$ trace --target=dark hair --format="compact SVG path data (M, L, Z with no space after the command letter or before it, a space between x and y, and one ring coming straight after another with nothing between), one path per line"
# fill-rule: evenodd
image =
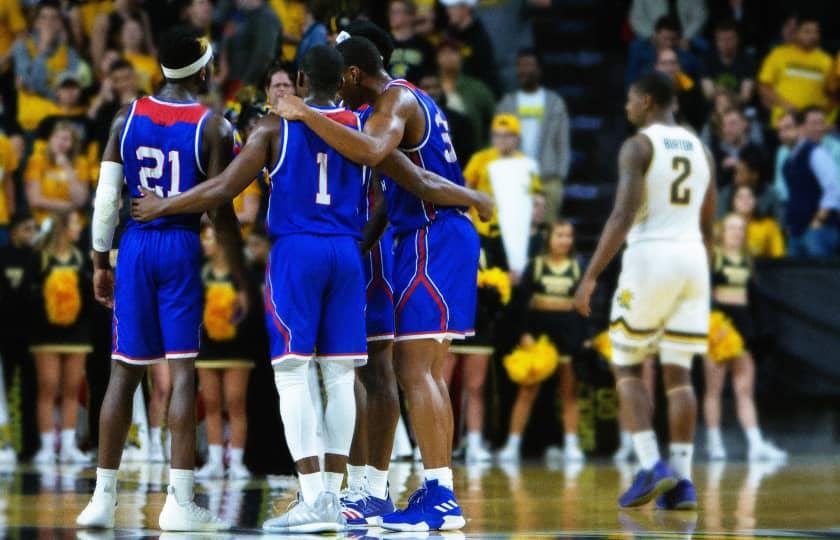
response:
M172 28L165 33L160 42L160 49L158 55L160 63L168 68L176 69L190 65L201 57L205 51L205 47L210 45L204 43L202 31L187 25L180 25Z
M714 30L716 33L719 32L733 31L738 32L738 28L737 24L735 20L730 18L726 18L719 21L715 24Z
M390 35L380 27L369 20L361 19L356 19L348 24L344 29L349 35L366 38L372 42L379 52L385 65L389 65L394 48L394 43Z
M675 93L674 87L671 79L664 74L656 71L652 71L642 76L635 81L632 86L639 92L650 96L655 104L660 107L668 107L672 104Z
M813 23L819 26L820 24L820 19L813 14L802 14L797 17L797 28L799 28L805 24L809 23Z
M18 210L11 216L9 226L9 230L13 230L18 226L27 221L34 219L33 215L27 210Z
M802 126L806 122L809 115L813 113L819 113L824 115L827 113L823 108L816 105L809 105L793 113L794 120L797 126Z
M271 80L276 73L284 72L288 75L290 80L294 81L295 71L291 63L280 61L275 61L268 67L263 77L262 86L263 88L267 88L271 85Z
M59 12L59 15L63 17L61 11L61 7L59 2L55 0L43 0L36 5L34 14L37 19L43 9L53 9Z
M352 37L351 37L339 44L336 48L343 58L345 67L355 66L368 74L376 74L384 69L382 57L380 53L371 41L363 37Z
M747 145L738 152L738 160L745 164L748 168L761 174L764 172L764 163L765 163L763 154L759 148L753 145Z
M555 229L566 226L571 227L573 240L567 255L568 259L574 259L576 254L574 241L575 229L575 225L569 220L564 218L560 218L547 224L547 230L548 233L546 237L545 253L550 255L551 249L551 238Z
M324 45L320 45L311 48L305 54L301 62L301 70L306 75L310 88L315 92L334 95L340 86L344 68L344 64L341 54L334 48Z
M111 74L118 70L124 69L128 69L134 71L134 67L129 61L124 58L120 57L112 63L110 67L109 74Z
M681 34L681 24L678 18L673 16L667 15L663 15L656 21L654 29L656 33L662 30L670 30L676 32L677 34Z
M237 129L240 133L244 133L247 128L249 123L253 120L261 118L265 115L265 111L263 107L258 104L250 104L243 107L236 121L236 125Z

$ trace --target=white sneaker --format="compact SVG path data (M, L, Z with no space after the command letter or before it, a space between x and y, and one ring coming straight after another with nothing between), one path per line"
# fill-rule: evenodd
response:
M251 473L244 464L240 463L233 463L229 465L227 473L228 478L232 480L247 480L251 478Z
M50 448L42 447L34 456L32 459L32 463L37 464L54 464L57 459L57 455L54 449Z
M15 464L17 461L17 455L13 447L6 447L1 449L0 450L0 463L7 464Z
M712 444L707 447L707 451L708 457L710 461L726 461L727 455L725 448L722 444Z
M299 493L297 500L291 504L289 510L281 516L264 521L262 528L265 532L305 533L336 532L344 529L346 522L341 512L341 507L337 495L327 492L322 492L312 506L304 503Z
M787 452L777 447L770 442L765 440L760 444L750 448L748 454L748 458L750 462L760 462L764 461L769 462L777 462L786 460L788 456Z
M224 478L225 474L224 463L209 461L195 473L195 479L209 479Z
M166 455L164 452L163 445L159 443L152 442L149 449L147 458L148 462L155 463L166 463Z
M482 446L467 446L465 455L465 459L467 463L474 463L487 462L492 460L492 454Z
M564 459L564 454L563 449L558 446L552 445L546 448L544 456L547 461L560 461Z
M167 496L159 517L159 527L164 531L217 531L230 529L231 524L220 519L212 514L207 510L196 505L194 501L189 501L185 503L181 503L176 499L173 486L169 486Z
M74 445L66 448L62 446L59 456L60 463L81 464L87 464L91 462L91 458L89 456Z
M104 492L94 494L86 507L79 515L76 520L76 525L83 528L113 528L115 523L115 514L117 503L116 494Z
M626 463L632 460L634 450L632 445L621 445L617 450L612 456L613 462L618 463Z
M575 445L564 449L563 453L563 457L566 462L575 463L584 463L586 458L585 455L579 446Z
M496 455L496 459L501 462L519 462L521 459L520 453L518 448L511 446L505 445Z

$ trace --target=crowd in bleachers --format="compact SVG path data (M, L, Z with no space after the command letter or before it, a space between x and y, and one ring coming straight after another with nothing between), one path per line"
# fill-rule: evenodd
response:
M563 405L562 426L568 456L577 448L578 416L574 394L576 373L568 359L580 354L596 332L578 327L569 302L580 274L581 255L574 250L574 223L562 221L563 192L573 166L570 123L574 115L559 92L542 84L544 53L534 46L552 39L552 30L539 21L562 16L563 0L342 0L42 0L1 0L0 13L0 348L7 385L23 365L37 381L34 402L44 461L58 456L70 462L88 459L78 448L88 443L76 435L78 397L85 387L85 356L107 344L109 316L92 303L89 227L100 157L116 112L140 96L153 93L164 83L156 57L156 39L172 25L189 24L202 30L217 52L211 91L201 98L234 123L243 144L251 126L280 97L295 92L296 66L304 52L369 19L388 29L394 48L386 67L393 76L406 78L430 94L444 110L468 185L496 195L499 215L488 223L477 223L483 242L482 306L487 342L458 355L479 355L484 368L463 373L467 410L482 406L488 362L513 348L533 350L542 334L550 336L553 349L539 379L516 373L516 358L504 364L518 385L503 455L515 457L541 382L556 372ZM745 257L834 257L840 244L840 142L835 133L840 87L840 36L819 17L791 2L772 2L773 10L751 0L634 0L625 4L626 84L653 68L669 75L677 89L676 116L699 133L714 157L719 191L718 215L742 226L743 241L722 224L722 253L744 252ZM231 421L231 448L240 452L245 442L244 403L250 365L265 360L259 346L243 352L225 343L237 337L235 299L223 260L215 255L211 228L203 232L207 256L205 325L208 357L229 362L199 371L213 463L221 463L222 409ZM267 240L263 231L268 185L258 179L234 201L255 275L264 264ZM149 414L157 444L167 391L165 374L155 374ZM468 415L469 448L480 459L485 417ZM56 435L54 409L61 402L60 436ZM603 148L599 159L614 161L613 149ZM502 345L494 334L517 334ZM260 327L259 316L242 324ZM242 328L248 340L257 329Z

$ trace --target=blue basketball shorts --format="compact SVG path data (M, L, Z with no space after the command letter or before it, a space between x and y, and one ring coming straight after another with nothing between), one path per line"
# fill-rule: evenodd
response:
M395 311L396 341L419 339L435 339L439 341L450 339L461 339L474 334L474 325L477 297L477 275L479 255L479 239L474 227L467 217L460 214L445 214L421 229L402 235L396 243L394 254L394 270L393 274L396 302Z
M356 240L350 236L334 236L303 234L291 234L277 237L274 242L269 257L265 288L266 320L273 366L293 367L311 359L349 362L356 366L366 364L367 356L365 321L365 292L361 256Z
M203 311L203 287L201 279L202 252L197 232L185 229L138 229L129 227L121 237L115 272L114 310L112 326L112 359L135 365L151 364L167 360L194 359L198 354Z
M393 261L393 238L392 231L388 227L380 240L363 259L363 267L366 286L366 326L368 342L390 340L394 340L394 291L392 283Z

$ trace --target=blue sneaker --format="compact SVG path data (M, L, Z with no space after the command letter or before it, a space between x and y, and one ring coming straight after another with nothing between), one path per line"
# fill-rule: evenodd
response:
M388 492L384 499L373 496L365 489L351 491L341 499L342 509L342 514L345 518L348 526L375 526L379 524L379 520L381 516L392 513L396 510L395 506Z
M640 470L637 474L631 486L625 493L620 496L618 500L620 507L634 507L643 505L662 494L672 489L677 485L678 479L665 462L660 459L651 470Z
M656 498L656 508L663 510L697 510L697 497L694 485L688 479L681 479L675 487Z
M464 527L465 523L460 507L457 502L453 491L439 484L438 480L426 480L423 485L410 497L406 508L383 516L380 521L379 526L387 530L407 532L421 532L437 530L455 530Z

